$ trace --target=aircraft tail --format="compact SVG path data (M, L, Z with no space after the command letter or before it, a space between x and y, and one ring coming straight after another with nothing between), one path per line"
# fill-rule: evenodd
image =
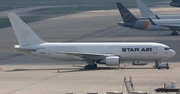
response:
M28 25L23 22L15 13L8 13L8 16L14 31L17 38L18 42L20 46L25 46L29 45L36 44L44 43L46 41L44 41L37 36L31 29Z
M133 23L137 21L138 19L125 7L122 3L118 2L116 3L120 13L124 22L127 23Z
M157 15L153 13L141 0L136 0L136 2L138 6L141 13L142 17L155 17Z

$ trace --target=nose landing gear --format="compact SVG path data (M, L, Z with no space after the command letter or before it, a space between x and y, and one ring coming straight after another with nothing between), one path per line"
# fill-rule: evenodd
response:
M178 32L172 32L171 35L178 35Z

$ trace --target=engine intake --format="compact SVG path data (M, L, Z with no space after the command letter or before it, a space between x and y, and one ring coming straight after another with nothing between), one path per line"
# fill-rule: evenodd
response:
M99 62L99 63L103 63L107 65L105 66L118 66L120 61L120 58L117 56L109 56L111 57L107 57Z

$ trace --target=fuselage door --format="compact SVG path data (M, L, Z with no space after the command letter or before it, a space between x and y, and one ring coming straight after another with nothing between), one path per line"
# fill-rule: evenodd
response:
M157 54L157 47L153 47L153 54Z

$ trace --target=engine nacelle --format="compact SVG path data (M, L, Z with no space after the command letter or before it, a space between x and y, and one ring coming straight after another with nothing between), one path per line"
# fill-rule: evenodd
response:
M103 63L107 65L105 66L118 66L119 62L120 62L120 58L117 56L109 56L111 57L106 57L105 59L100 61L100 63Z

